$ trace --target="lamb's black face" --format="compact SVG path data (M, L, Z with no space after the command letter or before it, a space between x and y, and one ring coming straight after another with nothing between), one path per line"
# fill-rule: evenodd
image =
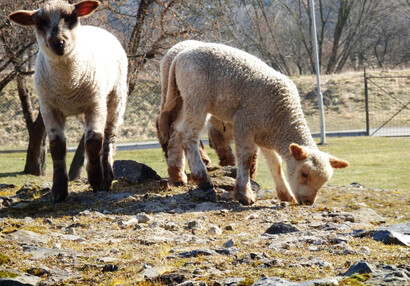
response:
M62 56L68 53L72 50L75 36L73 32L79 22L75 7L66 3L58 1L59 2L50 2L36 12L33 16L33 20L36 26L38 39L43 49L58 56Z

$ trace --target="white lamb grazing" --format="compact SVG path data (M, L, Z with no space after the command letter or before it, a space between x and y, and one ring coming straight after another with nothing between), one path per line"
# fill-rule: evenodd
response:
M233 139L233 130L231 122L223 122L212 115L208 121L208 128L209 144L216 152L219 158L220 165L223 166L235 165L235 159L230 144ZM160 65L160 69L162 93L161 110L162 110L166 102L168 86L169 70L174 59L180 52L188 48L201 46L207 44L200 41L192 40L187 40L179 43L170 48L162 60ZM173 152L173 158L179 162L185 163L184 155L181 147L176 150L168 150L169 138L162 138L159 133L157 119L157 130L159 141L167 159L168 157L167 152ZM182 107L182 101L179 96L172 111L167 116L166 121L163 120L163 124L167 124L167 128L173 128L173 124L181 111ZM169 171L171 179L177 185L186 181L186 177L185 173L178 172L174 173L172 167ZM211 162L201 141L199 141L199 148L202 159L206 166L210 166ZM251 168L251 178L253 179L256 174L256 162L258 152L255 153ZM184 167L177 169L179 170L184 169Z
M309 205L313 204L320 189L332 176L334 168L346 168L350 163L319 151L311 135L302 111L296 86L289 78L274 70L257 58L240 50L220 44L206 44L184 50L177 55L173 61L170 70L166 102L161 111L159 122L159 131L163 140L170 137L168 150L177 150L181 145L187 156L193 180L203 189L212 187L212 183L198 150L198 136L204 125L208 113L222 121L232 123L236 147L237 177L234 189L234 198L243 204L248 205L256 201L250 187L249 170L253 155L258 145L264 155L276 185L277 196L280 200L291 201ZM171 129L167 128L167 117L175 106L175 102L180 96L182 100L182 111ZM173 159L174 153L168 152L168 168L183 173L181 162ZM282 169L281 157L286 161L289 186Z
M101 3L97 1L83 1L73 5L61 0L46 2L39 10L29 11L18 11L9 15L9 19L19 24L27 26L34 26L39 49L35 65L35 88L40 100L40 109L46 128L50 144L50 150L53 162L53 175L52 198L53 202L61 202L68 196L68 181L65 158L66 152L66 140L64 129L67 116L84 116L85 147L87 158L87 166L88 180L94 191L110 189L113 178L112 163L117 131L121 123L125 109L127 93L127 57L124 50L118 40L106 30L96 27L80 25L79 18L92 14Z

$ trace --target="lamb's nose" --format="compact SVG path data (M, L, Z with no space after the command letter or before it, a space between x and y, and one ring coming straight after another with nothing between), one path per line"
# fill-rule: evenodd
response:
M299 197L298 199L297 197L297 200L300 206L301 205L305 205L309 206L313 205L314 201L313 201L309 199Z

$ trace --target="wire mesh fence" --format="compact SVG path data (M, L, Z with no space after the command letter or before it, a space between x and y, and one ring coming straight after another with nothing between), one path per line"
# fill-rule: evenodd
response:
M366 120L365 87L363 81L363 73L345 73L347 74L323 76L323 83L322 87L325 111L326 127L328 134L332 132L347 132L347 134L364 134L366 130ZM404 130L410 130L409 96L408 87L410 81L409 77L388 77L382 78L368 75L370 81L368 85L369 135L375 135L402 136ZM161 91L158 74L152 74L140 80L135 91L129 96L123 125L121 127L117 142L138 142L156 140L155 118L157 117L161 100ZM7 88L0 92L0 150L26 150L28 142L28 135L15 83L11 83ZM319 115L315 87L314 76L292 78L298 87L305 116L312 133L319 132ZM66 133L68 146L76 147L83 133L82 123L75 118L68 118L66 126ZM32 96L33 109L38 110L38 100L31 83L29 86Z
M410 82L410 75L406 76L380 76L370 75L365 72L364 76L365 84L366 110L366 130L368 135L373 136L410 136L410 96L408 91L408 87Z

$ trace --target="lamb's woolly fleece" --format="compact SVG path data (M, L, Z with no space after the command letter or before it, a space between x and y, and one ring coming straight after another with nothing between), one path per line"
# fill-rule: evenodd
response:
M46 55L40 50L36 60L35 87L39 96L42 108L42 112L47 112L51 109L45 108L45 106L60 110L66 116L84 113L93 108L99 109L110 108L107 100L124 101L124 103L120 104L119 117L121 119L125 109L125 100L119 96L113 97L108 96L115 92L126 95L126 90L121 91L116 89L126 89L127 57L119 41L110 33L100 28L91 26L78 26L76 33L77 36L74 49L69 53L63 56L51 55ZM104 107L99 107L103 103Z
M172 64L171 69L175 74L176 85L179 90L184 103L189 107L184 108L197 116L205 111L217 117L221 120L231 122L239 118L244 121L236 124L251 130L256 144L262 147L273 148L283 157L287 159L291 158L288 145L292 142L314 149L318 149L312 138L301 108L300 101L296 87L293 82L284 75L271 68L259 59L241 50L220 44L204 44L184 50L177 55ZM171 111L175 102L174 93L169 92L163 111ZM170 82L168 89L172 89L174 83Z

